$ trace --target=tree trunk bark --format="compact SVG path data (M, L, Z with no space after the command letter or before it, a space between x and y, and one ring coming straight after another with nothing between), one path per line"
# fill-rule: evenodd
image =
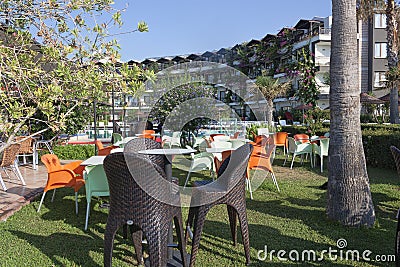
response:
M348 0L332 0L333 22L332 26L331 57L330 75L331 79L330 96L331 123L330 128L329 167L327 214L329 218L350 226L372 226L375 220L375 216L370 189L363 148L360 121L360 93L358 79L357 35L356 12L356 1Z
M388 66L389 70L393 69L398 67L398 55L397 32L397 25L395 13L395 0L388 0L387 3L386 13L387 31L387 52ZM390 98L390 122L393 124L399 124L398 98L398 90L396 81L391 83Z

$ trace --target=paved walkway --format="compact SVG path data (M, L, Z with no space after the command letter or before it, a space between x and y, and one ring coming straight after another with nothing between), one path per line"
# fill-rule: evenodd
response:
M26 186L23 186L18 178L10 171L9 172L11 179L9 179L2 171L1 174L8 190L4 192L0 185L0 221L4 221L15 212L19 210L23 206L29 204L31 200L42 193L47 180L47 171L45 166L40 163L37 170L33 170L32 165L30 164L24 166L20 166L20 170L26 182Z

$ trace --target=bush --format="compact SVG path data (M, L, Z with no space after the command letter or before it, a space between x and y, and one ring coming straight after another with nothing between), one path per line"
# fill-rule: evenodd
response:
M84 160L92 156L94 156L95 152L95 146L93 145L65 145L63 146L54 146L53 149L54 153L58 156L60 160L69 160L73 159L78 160Z

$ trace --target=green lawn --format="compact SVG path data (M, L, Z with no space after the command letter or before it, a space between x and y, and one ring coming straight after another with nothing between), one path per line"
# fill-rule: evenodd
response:
M277 256L277 250L292 251L293 258L297 250L301 254L303 250L315 250L318 257L323 250L338 249L336 243L338 239L345 239L348 246L342 249L343 259L348 250L357 250L361 253L366 250L372 251L368 258L373 259L377 255L394 254L394 241L396 224L395 217L400 201L399 180L395 171L378 169L368 169L377 219L375 225L372 229L344 227L327 219L325 214L326 198L326 191L318 188L328 179L326 171L321 175L318 168L310 170L308 161L302 168L297 161L293 170L282 166L282 155L279 155L273 165L281 191L278 193L269 176L254 194L254 200L248 199L247 204L250 238L252 266L394 266L394 262L388 263L340 260L340 252L335 253L339 259L333 261L326 255L322 261L295 262L279 260ZM45 201L40 213L36 213L39 199L23 208L5 222L0 223L0 266L103 266L103 237L108 210L99 208L99 201L93 201L88 231L83 231L86 202L83 189L80 191L79 216L74 215L74 200L72 190L58 190L54 203L50 203L50 195ZM244 266L244 253L239 231L239 244L236 248L232 246L226 208L221 205L211 210L207 218L196 263L196 266ZM131 241L123 239L120 232L115 241L113 266L128 266L135 263ZM274 250L272 261L269 256L264 260L257 259L258 250L264 250L266 245L269 251ZM184 181L186 173L174 170L174 175ZM183 209L185 219L188 209ZM288 254L282 256L287 258Z

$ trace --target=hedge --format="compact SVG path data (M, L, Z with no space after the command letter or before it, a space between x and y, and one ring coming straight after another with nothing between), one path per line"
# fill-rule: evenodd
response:
M54 153L58 156L60 160L68 160L73 159L80 160L84 160L92 156L94 156L95 152L95 146L93 145L62 145L64 146L59 145L58 146L54 146L53 149Z

